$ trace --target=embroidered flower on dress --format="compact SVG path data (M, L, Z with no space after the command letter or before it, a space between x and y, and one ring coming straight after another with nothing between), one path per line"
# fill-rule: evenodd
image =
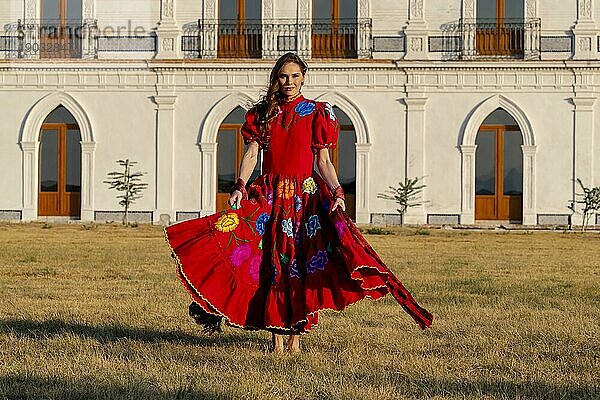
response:
M334 225L337 232L340 237L341 237L346 233L347 229L347 227L343 220L339 219L335 221Z
M256 221L256 229L260 236L263 236L265 232L266 226L266 224L270 218L270 217L266 212L262 212L264 213L260 214Z
M301 245L302 239L302 235L300 227L300 222L298 221L297 220L294 226L294 243L295 247L300 247Z
M271 284L275 284L278 274L278 270L276 265L274 264L272 264L273 274L271 281Z
M309 261L307 264L307 273L313 273L319 270L324 270L325 266L328 261L328 257L326 252L320 249Z
M261 256L259 255L255 255L250 259L249 263L249 267L248 272L250 277L253 281L257 282L259 281L259 277L261 260Z
M294 110L300 117L303 117L311 114L315 111L316 107L316 103L305 100L297 104Z
M315 214L310 216L305 224L308 236L311 238L316 234L317 230L321 229L321 227L318 215Z
M336 121L337 119L332 106L330 103L326 102L325 105L325 109L327 112L329 116L329 117L332 121Z
M214 226L218 231L226 233L234 230L239 224L239 219L237 214L233 213L228 213L220 216Z
M300 272L298 268L298 263L296 259L295 259L293 260L292 260L289 267L290 273L290 277L295 278L300 278Z
M273 204L273 200L274 196L273 195L273 191L269 190L267 192L266 200L267 198L267 203L268 205L272 205Z
M277 189L277 197L287 199L291 198L294 194L294 187L293 182L289 179L283 179L278 182Z
M295 212L297 212L301 209L302 205L302 199L300 196L296 195L294 195L294 208Z
M314 194L317 190L317 186L315 181L312 177L308 177L303 181L302 185L302 189L304 193Z
M282 220L282 229L285 234L289 237L292 237L293 235L293 226L291 218L289 218L285 220Z
M251 255L251 245L247 244L242 244L235 248L229 257L232 263L236 267L240 267Z
M282 264L287 265L289 263L290 259L291 258L287 255L283 253L280 253L280 260Z

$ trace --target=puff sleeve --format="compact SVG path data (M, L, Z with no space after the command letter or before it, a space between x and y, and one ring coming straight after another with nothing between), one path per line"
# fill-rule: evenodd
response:
M327 148L335 148L337 143L339 130L339 124L332 107L328 102L318 102L316 108L316 113L313 122L313 127L311 147L314 154L316 154L320 149Z
M241 130L241 134L244 140L244 143L247 145L254 141L258 143L262 148L260 133L258 123L258 117L255 109L251 109L246 113L245 117L245 121L242 126Z

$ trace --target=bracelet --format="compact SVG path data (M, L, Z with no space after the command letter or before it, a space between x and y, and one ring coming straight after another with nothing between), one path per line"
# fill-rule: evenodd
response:
M248 199L248 195L246 190L245 183L243 179L239 178L235 184L233 186L230 192L230 196L236 190L241 192L243 197L243 199Z
M332 191L333 198L336 199L340 199L345 201L345 195L341 185Z

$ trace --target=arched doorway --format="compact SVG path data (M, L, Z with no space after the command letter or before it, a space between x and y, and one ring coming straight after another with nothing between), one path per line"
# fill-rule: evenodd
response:
M334 107L334 111L338 119L340 126L340 130L337 147L332 151L331 156L332 161L337 172L340 183L346 195L346 201L347 213L352 219L356 219L356 133L353 125L347 114L337 107Z
M238 106L228 115L219 127L217 139L217 180L216 211L218 212L229 208L228 201L229 195L231 188L238 178L239 167L245 148L241 134L241 128L244 122L245 110ZM253 181L260 174L262 163L262 154L259 152L259 157L254 171L249 181Z
M45 119L40 130L39 163L38 216L56 216L81 217L81 136L79 127L73 115L63 106L57 106Z
M523 221L523 136L516 120L505 110L498 108L485 119L480 127L476 137L475 170L475 220L501 220L519 222Z

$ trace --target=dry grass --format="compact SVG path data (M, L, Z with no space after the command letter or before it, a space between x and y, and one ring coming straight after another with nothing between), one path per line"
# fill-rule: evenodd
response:
M109 225L6 225L0 227L0 399L199 399L375 399L412 398L461 399L591 399L600 397L600 234L439 231L415 235L413 229L394 230L392 235L368 235L368 239L424 306L436 314L433 330L422 332L390 297L376 303L364 301L342 313L322 313L320 327L303 338L301 356L268 354L269 334L227 329L224 335L204 337L186 315L188 298L179 283L160 228L149 226L131 228Z

